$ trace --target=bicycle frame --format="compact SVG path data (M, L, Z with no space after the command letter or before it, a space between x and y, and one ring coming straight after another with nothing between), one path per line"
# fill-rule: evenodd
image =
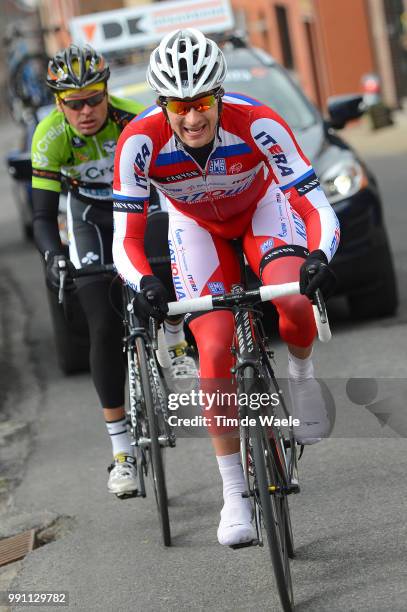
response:
M241 388L245 388L244 380L250 377L256 387L260 387L263 392L269 392L272 384L277 392L282 410L285 417L289 418L289 413L270 362L270 358L264 343L265 339L258 310L252 309L242 309L235 306L232 310L235 320L235 344L232 350L235 356L236 363L232 371L236 376L238 384ZM297 479L293 483L293 477L297 472L297 464L296 445L294 437L293 427L290 423L288 427L288 438L286 439L279 427L272 425L268 428L268 438L273 442L275 449L273 455L280 463L276 466L283 483L282 491L274 491L278 494L287 494L299 491ZM248 467L250 463L248 452L249 427L244 424L243 416L251 416L246 406L239 406L241 454L248 494L253 497L254 493L250 486ZM243 294L243 287L236 286L232 289L232 293ZM260 543L261 539L257 519L256 524ZM291 451L287 457L288 447Z

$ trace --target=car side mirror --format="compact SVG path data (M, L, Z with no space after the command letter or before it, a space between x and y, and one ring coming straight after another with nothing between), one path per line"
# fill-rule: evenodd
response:
M30 181L32 177L32 170L31 159L29 155L22 153L24 154L12 154L7 157L7 162L9 174L17 181L25 180L26 181Z
M329 121L331 126L336 129L341 129L351 120L356 119L363 115L366 109L363 99L363 96L359 94L350 94L346 95L334 96L328 98L327 105L329 116Z

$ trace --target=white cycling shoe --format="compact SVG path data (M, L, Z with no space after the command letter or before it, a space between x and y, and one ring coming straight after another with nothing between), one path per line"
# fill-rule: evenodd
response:
M193 388L198 384L198 371L194 359L187 354L188 343L185 340L176 345L168 348L168 350L171 360L171 366L170 370L171 374L171 378L175 385L179 382L183 390L185 386Z
M289 391L292 407L292 416L300 421L299 425L294 427L294 433L297 443L307 445L314 444L329 436L332 430L335 418L335 408L329 397L324 394L320 382L314 378L296 379L289 378Z
M115 455L114 461L108 469L109 473L109 477L107 485L109 491L119 496L131 493L137 490L137 478L136 463L133 457L123 454Z
M217 533L218 542L222 545L231 546L248 543L252 541L257 537L255 528L252 523L252 514L251 505L248 499L242 498L240 501L234 500L224 504L221 513L221 518Z

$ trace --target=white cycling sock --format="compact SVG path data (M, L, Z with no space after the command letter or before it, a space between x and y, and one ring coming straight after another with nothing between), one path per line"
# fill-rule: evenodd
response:
M301 359L293 355L288 351L288 378L299 379L314 378L314 368L312 360L312 352L306 359Z
M251 505L249 499L242 497L242 493L246 490L246 485L240 458L240 453L235 453L229 455L217 457L219 468L223 483L223 491L224 505L221 512L221 519L217 534L219 543L225 545L233 545L248 542L255 538L255 531L251 522L252 514Z
M184 341L185 341L185 337L183 323L183 318L178 322L169 321L171 320L166 320L164 324L165 337L168 347L172 347Z
M131 449L130 441L126 426L127 421L126 416L122 418L111 422L106 421L106 426L111 440L112 446L113 456L124 453L129 456L133 456L132 447Z

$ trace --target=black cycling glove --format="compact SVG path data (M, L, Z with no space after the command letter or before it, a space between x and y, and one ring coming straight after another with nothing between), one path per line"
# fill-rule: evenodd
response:
M151 275L147 275L142 277L140 284L141 292L136 294L134 301L135 307L137 312L140 317L148 319L150 316L155 318L161 322L165 320L168 310L168 302L169 300L166 288L163 284L157 277Z
M312 300L315 290L320 289L324 298L326 299L333 293L336 283L336 278L333 272L329 266L327 258L325 254L322 250L315 250L310 253L300 269L300 293L305 295Z
M46 269L46 282L48 287L54 292L58 292L60 287L60 271L61 269L58 262L64 261L67 274L65 278L64 287L65 291L71 291L75 289L75 285L73 279L75 268L72 263L63 252L49 251L45 253Z

